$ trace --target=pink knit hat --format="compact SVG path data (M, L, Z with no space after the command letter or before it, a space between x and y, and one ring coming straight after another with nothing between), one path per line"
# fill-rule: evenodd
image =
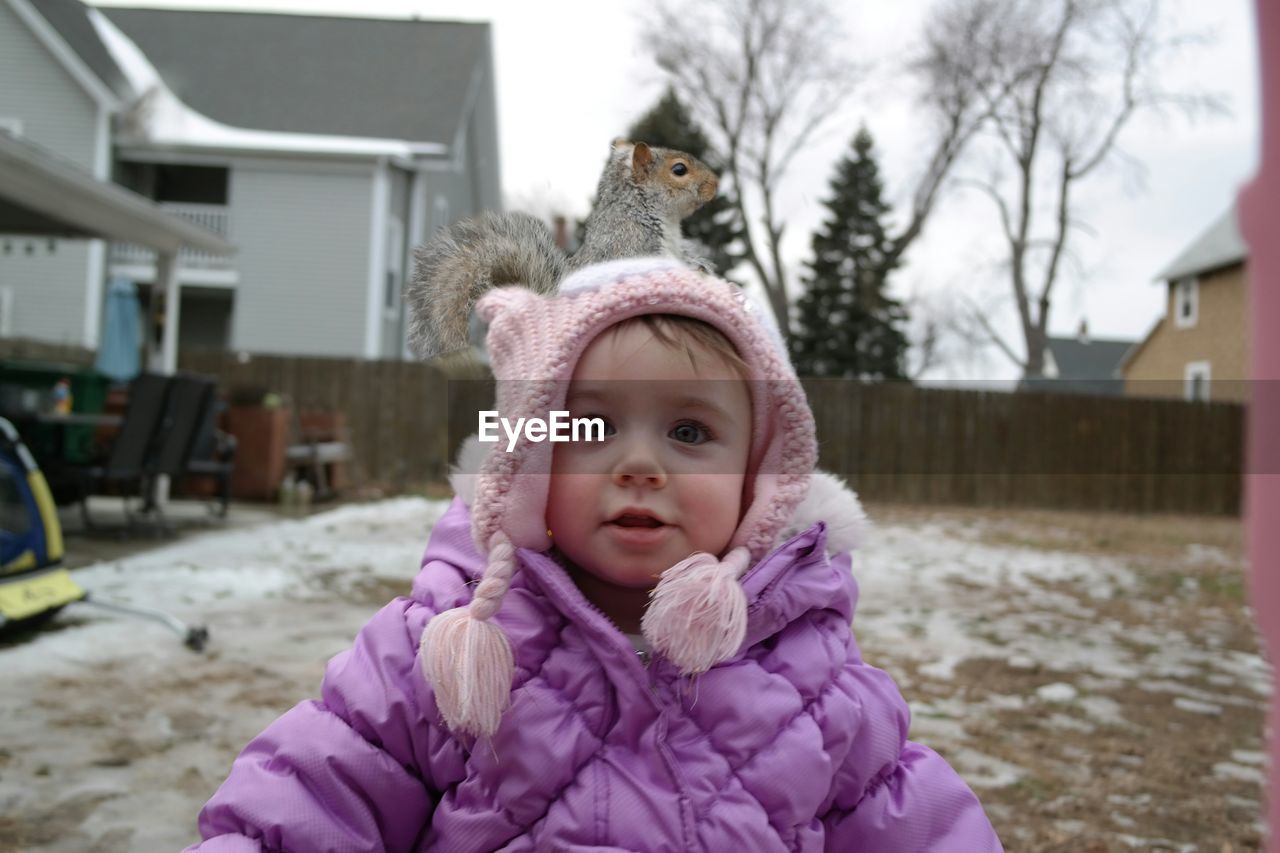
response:
M663 572L641 624L649 645L691 676L737 654L746 631L746 602L738 578L773 548L807 489L817 456L813 418L772 317L735 285L684 267L669 259L643 257L584 268L563 282L555 295L543 296L521 287L505 287L486 294L476 305L480 317L489 323L487 346L497 386L496 409L504 418L547 418L550 411L564 410L569 383L582 352L601 332L627 319L646 314L674 314L705 321L726 336L751 371L752 429L743 516L724 556L695 554ZM498 610L516 569L515 547L544 551L551 547L545 520L553 443L521 440L508 452L505 442L492 446L478 472L471 509L472 535L488 566L470 604L434 616L421 637L422 670L434 687L442 715L452 729L485 736L495 731L509 699L514 666L508 639L490 617Z

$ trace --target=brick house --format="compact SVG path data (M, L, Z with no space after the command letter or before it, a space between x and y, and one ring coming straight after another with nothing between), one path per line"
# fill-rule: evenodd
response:
M1128 354L1121 367L1127 395L1242 402L1248 400L1248 368L1249 362L1247 249L1237 226L1233 206L1178 255L1156 278L1167 287L1167 310L1144 340Z

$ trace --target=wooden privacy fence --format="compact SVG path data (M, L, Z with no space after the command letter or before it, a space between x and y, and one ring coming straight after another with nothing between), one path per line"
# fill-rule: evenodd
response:
M871 500L1137 511L1239 513L1243 463L1243 407L1235 404L1040 393L1012 393L924 388L902 383L863 383L834 380L803 381L816 418L822 468L845 475L863 497ZM345 411L357 457L356 477L398 487L443 479L458 442L476 429L478 411L493 407L492 380L450 377L436 366L407 362L257 356L243 362L227 353L183 352L181 368L214 376L225 393L245 386L280 392L298 409L327 408Z
M868 384L831 380L804 381L817 423L821 466L846 475L865 499L909 502L1026 506L1104 510L1239 513L1244 452L1242 405L1049 393L1013 393L923 388L903 383Z

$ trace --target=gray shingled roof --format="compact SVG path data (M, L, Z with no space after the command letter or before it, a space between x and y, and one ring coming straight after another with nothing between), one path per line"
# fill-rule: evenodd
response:
M478 64L488 56L489 24L473 23L103 7L99 10L138 45L182 102L212 119L235 127L273 131L381 138L452 145L465 117L466 102ZM77 0L42 0L38 8L104 81L120 77Z
M1167 281L1208 272L1244 261L1248 254L1246 245L1238 229L1233 205L1156 276L1156 280Z
M129 86L123 74L98 36L96 30L89 19L85 5L77 0L41 0L34 5L37 10L89 68L108 88L122 98L129 97Z
M1065 338L1049 337L1048 345L1058 369L1058 378L1065 380L1118 379L1117 371L1124 354L1137 342L1128 340L1088 339L1084 341L1077 337Z
M1136 342L1127 340L1089 339L1083 341L1078 337L1063 338L1049 337L1047 344L1058 372L1056 377L1021 381L1020 390L1041 390L1062 393L1074 393L1115 396L1123 393L1123 381L1119 370L1122 360Z

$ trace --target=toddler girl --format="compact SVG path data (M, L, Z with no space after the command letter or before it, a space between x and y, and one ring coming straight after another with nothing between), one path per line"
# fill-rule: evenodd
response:
M296 706L249 744L199 818L203 850L681 851L950 850L977 853L1001 847L975 795L935 752L906 740L909 710L889 676L862 663L850 627L857 594L847 553L862 515L855 498L815 468L814 419L769 318L731 284L658 260L645 258L583 269L551 296L505 287L480 300L502 418L547 418L553 410L599 420L600 441L475 444L463 456L480 462L474 475L454 476L459 497L432 532L411 597L388 604L328 667L320 700Z

